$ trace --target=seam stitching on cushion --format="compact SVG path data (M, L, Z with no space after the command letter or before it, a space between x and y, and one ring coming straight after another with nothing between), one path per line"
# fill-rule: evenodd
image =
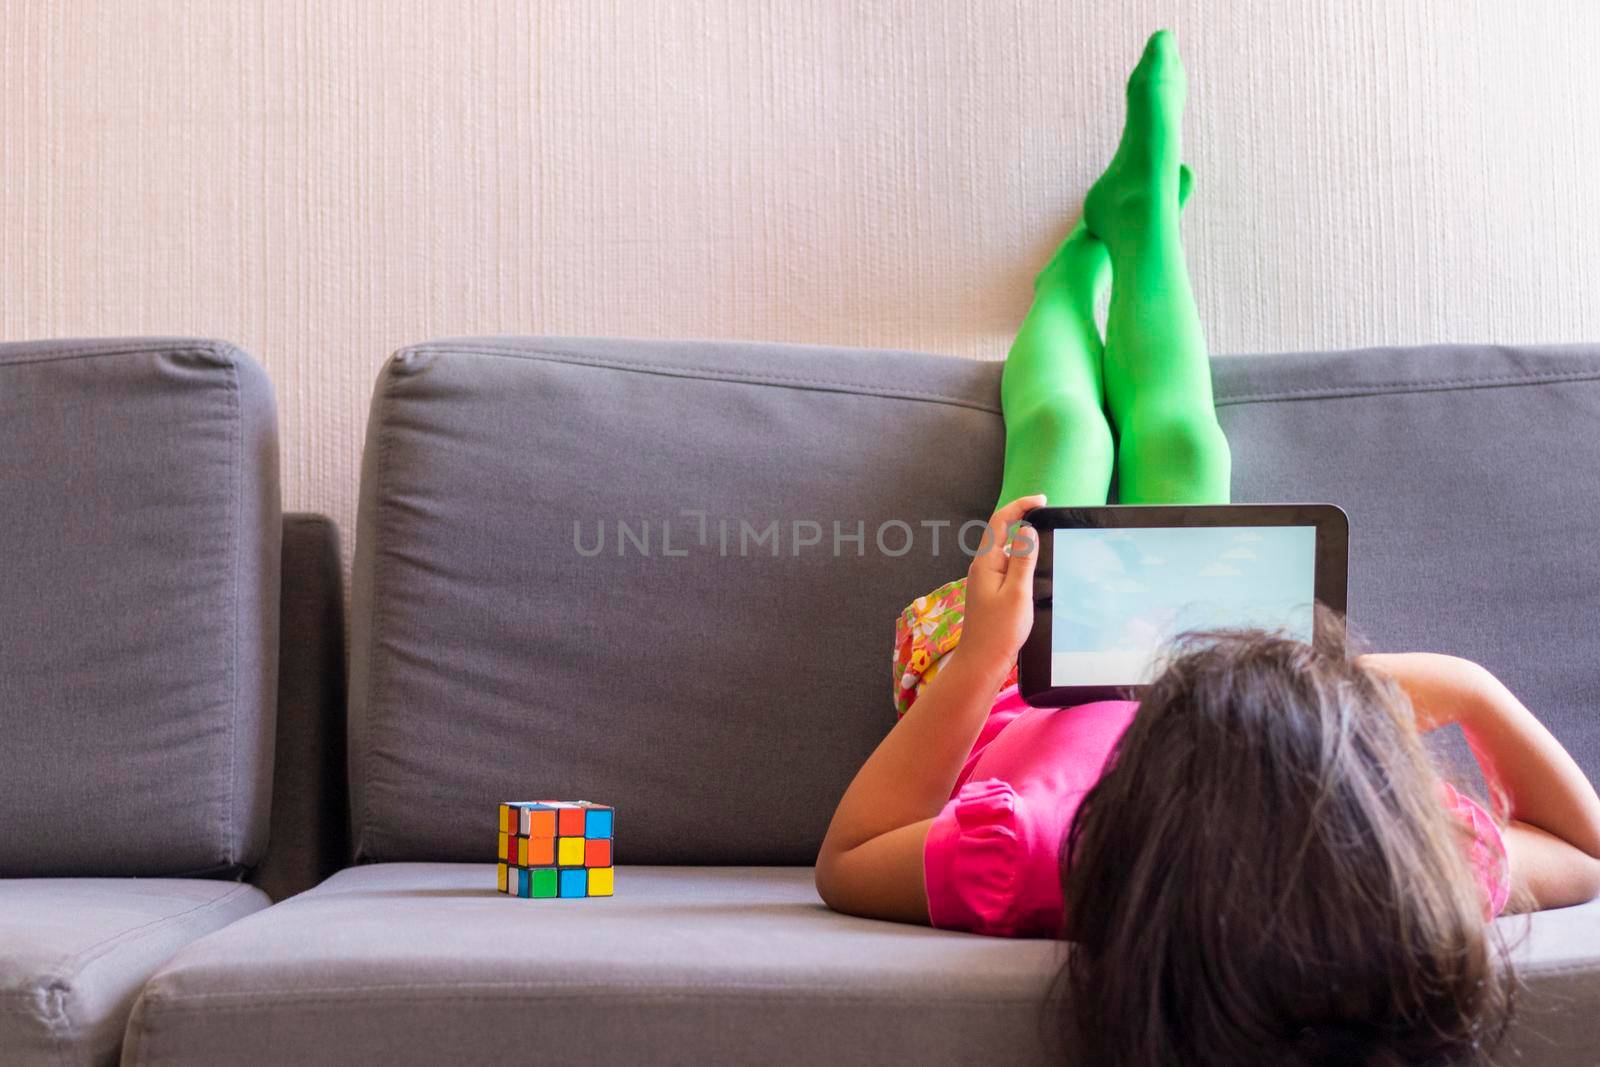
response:
M234 887L222 895L196 904L182 911L151 919L87 947L68 959L51 977L57 981L66 982L83 972L86 967L107 954L124 942L131 942L156 928L221 905L239 895L254 888L244 883L234 883Z
M1401 395L1424 392L1472 390L1600 380L1600 371L1575 371L1518 376L1505 376L1478 378L1426 379L1409 382L1390 382L1342 388L1332 387L1311 387L1253 394L1218 395L1214 406L1296 400L1356 398L1370 396Z
M230 346L223 341L209 344L146 345L104 347L86 347L53 351L28 359L0 360L0 370L14 366L27 366L42 363L109 356L136 354L192 354L218 356Z
M911 390L883 391L858 383L786 375L756 374L677 364L658 364L537 349L512 349L494 346L434 345L419 345L407 350L421 354L472 354L632 370L646 373L701 376L717 380L755 384L810 386L888 398L922 400L997 412L999 407L945 394L928 393ZM1330 398L1379 394L1478 388L1500 385L1531 385L1563 381L1600 379L1600 371L1587 370L1504 376L1441 378L1380 383L1343 390L1318 387L1261 394L1241 394L1218 398L1216 404L1228 404L1325 395Z
M910 390L884 390L857 383L784 375L768 375L725 371L714 368L648 363L600 357L588 357L542 350L517 350L487 347L420 346L406 350L424 355L456 354L518 359L623 370L674 377L689 377L734 383L840 392L856 395L946 404L999 414L1000 408L996 405L951 395ZM972 359L973 363L990 362Z
M622 990L621 995L644 999L675 1000L701 999L709 994L727 993L750 998L807 999L826 1002L863 1000L860 990L813 989L798 991L792 986L731 982L703 983L672 981L672 989L662 989L659 982L613 980L609 981L531 983L513 982L471 982L440 984L384 984L303 989L284 994L270 992L168 993L146 993L147 1007L152 1010L179 1011L191 1006L204 1012L251 1011L270 1006L322 1001L333 995L362 994L346 998L355 1002L377 999L363 994L411 994L404 999L500 1000L509 995L537 994L549 999L574 999ZM879 994L880 999L915 1003L938 999L959 1003L977 999L982 1003L1035 1003L1035 994L973 998L955 995L938 998L925 993L898 997ZM232 1004L208 1002L229 1000L239 1002Z

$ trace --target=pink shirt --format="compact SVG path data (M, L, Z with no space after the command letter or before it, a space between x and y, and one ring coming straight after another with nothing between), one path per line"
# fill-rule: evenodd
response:
M1031 708L1011 685L1000 692L943 809L931 824L923 855L930 922L937 927L1013 937L1055 937L1061 934L1063 907L1059 853L1082 797L1097 780L1110 753L1138 709L1135 701L1105 701L1062 709ZM1474 832L1470 858L1491 918L1503 909L1509 887L1502 838L1491 817L1478 805L1444 782L1444 804Z

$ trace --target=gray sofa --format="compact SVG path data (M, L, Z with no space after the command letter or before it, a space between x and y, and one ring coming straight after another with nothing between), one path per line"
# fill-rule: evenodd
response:
M178 927L116 986L142 985L121 1049L125 1063L427 1063L510 1058L586 1062L1045 1062L1059 1058L1043 994L1066 948L853 919L822 908L808 868L844 784L893 720L888 665L892 618L905 601L962 571L957 529L993 504L1002 444L995 365L915 354L771 346L485 338L431 343L397 353L376 383L364 460L349 627L347 761L332 530L312 521L284 526L284 553L248 551L263 583L281 559L284 627L275 626L263 593L258 617L233 624L282 642L278 695L258 690L247 721L214 698L227 647L202 644L237 601L224 583L180 601L198 614L145 632L160 581L200 579L189 559L258 532L166 514L172 529L136 537L132 569L157 586L127 588L115 556L96 582L48 580L31 563L69 568L78 558L56 528L92 530L43 486L114 485L136 507L173 490L236 499L253 476L212 457L180 455L188 438L158 411L113 452L161 459L102 482L50 470L81 434L57 433L54 411L135 385L67 377L25 403L6 394L12 360L0 363L0 454L32 457L0 468L0 492L20 486L29 507L0 513L0 531L35 547L0 557L0 627L32 627L43 661L0 651L4 766L33 776L1 789L0 875L173 874L241 903L209 931ZM1486 662L1546 718L1592 777L1600 773L1600 567L1593 536L1600 505L1600 348L1450 348L1217 359L1218 410L1235 449L1235 500L1335 500L1352 516L1351 620L1380 647L1448 650ZM137 925L109 880L81 877L82 907L41 881L0 882L0 934L20 930L55 954L0 953L0 1059L82 1059L72 1029L51 1031L77 987L55 978ZM1600 903L1502 921L1526 983L1506 1063L1594 1064L1600 1039ZM612 900L515 901L493 892L493 804L530 795L587 798L616 805L621 866ZM137 653L186 668L199 712L180 722L171 708L80 698L81 686L121 687L96 644L125 632L72 634L71 619L93 612L143 633ZM203 797L213 803L186 852L163 840L140 868L94 864L103 828L86 814L130 796L176 833ZM85 995L75 1011L96 1017L94 1051L112 1048L127 1000ZM111 706L144 755L120 765L94 747ZM162 364L180 351L226 352L239 382L256 374L236 352L147 344L165 389L195 384ZM75 553L121 552L121 538L85 535ZM221 744L275 736L277 756ZM257 836L272 782L271 849ZM247 873L280 901L228 880Z

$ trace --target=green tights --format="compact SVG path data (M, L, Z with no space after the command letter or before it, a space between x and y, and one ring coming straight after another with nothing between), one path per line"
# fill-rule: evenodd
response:
M1208 355L1193 297L1179 230L1180 209L1189 192L1189 174L1181 165L1180 132L1186 78L1169 33L1160 30L1150 40L1127 85L1127 121L1113 161L1087 194L1083 219L1036 279L1034 300L1010 351L1000 386L1007 440L1000 504L1041 492L1054 507L1106 504L1114 466L1121 503L1227 503L1230 490L1230 452L1214 412ZM1096 326L1095 306L1109 281L1111 293L1104 343Z

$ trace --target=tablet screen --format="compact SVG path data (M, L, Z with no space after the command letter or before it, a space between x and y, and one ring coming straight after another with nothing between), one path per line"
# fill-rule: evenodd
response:
M1313 636L1316 568L1316 526L1276 526L1057 528L1052 531L1053 576L1050 684L1054 686L1109 686L1149 684L1167 641L1181 632L1194 629L1257 627L1283 631L1308 642Z

